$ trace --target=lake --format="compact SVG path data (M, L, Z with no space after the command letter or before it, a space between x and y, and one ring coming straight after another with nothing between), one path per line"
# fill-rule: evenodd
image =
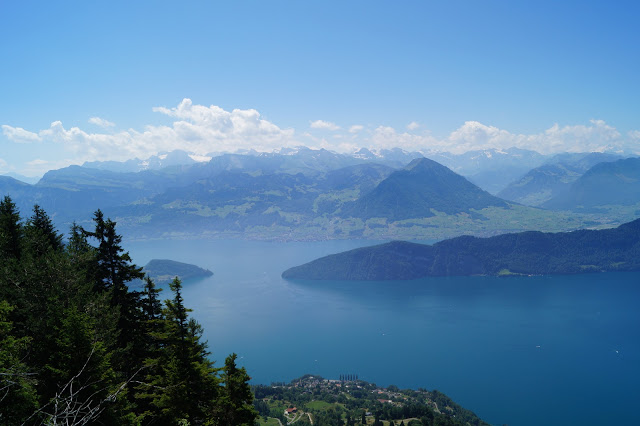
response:
M213 358L220 367L228 354L235 351L255 383L287 382L308 372L330 378L349 373L379 385L394 384L402 388L438 389L492 424L527 425L583 425L640 424L640 412L634 408L640 394L640 273L611 273L565 276L524 277L458 277L386 282L289 282L279 277L284 269L330 254L373 243L364 241L343 241L276 243L248 241L171 241L126 242L134 261L141 266L153 258L166 258L195 264L215 272L210 278L184 283L185 304L195 311L191 314L203 325Z

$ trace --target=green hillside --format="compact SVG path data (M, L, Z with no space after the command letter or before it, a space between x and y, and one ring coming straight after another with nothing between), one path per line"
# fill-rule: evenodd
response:
M258 425L273 425L286 424L328 426L344 425L351 426L359 425L388 426L392 425L421 426L447 425L454 426L489 426L472 412L458 405L444 394L438 391L400 389L392 384L386 388L358 379L356 375L343 375L338 379L325 379L319 376L306 375L287 383L274 383L269 386L261 385L254 386L255 400L254 405L260 416L258 420Z
M282 276L287 279L320 280L391 280L414 279L428 276L538 274L569 274L606 271L628 271L640 269L640 219L612 229L600 230L585 230L561 233L545 233L534 231L501 235L489 238L480 238L465 236L439 242L433 245L425 245L398 241L371 247L366 247L324 257L283 272Z

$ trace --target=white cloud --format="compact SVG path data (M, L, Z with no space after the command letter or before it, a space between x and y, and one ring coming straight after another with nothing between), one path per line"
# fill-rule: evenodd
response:
M154 107L153 111L162 113L168 116L180 119L173 123L172 127L161 126L157 127L149 126L145 132L146 137L158 143L162 140L178 143L182 149L200 154L215 151L234 151L238 149L255 149L261 151L274 149L293 145L294 129L282 129L270 122L261 118L259 112L253 109L245 110L235 109L230 112L216 106L193 105L191 99L184 99L176 108ZM164 150L176 149L176 146L166 146Z
M26 163L31 166L39 166L47 164L49 164L49 161L44 160L40 159L35 159Z
M456 153L462 153L470 150L496 148L507 148L512 146L516 146L520 143L518 136L493 126L488 126L476 121L468 121L462 126L454 131L444 140L439 143L440 147L444 150Z
M88 121L89 123L107 129L105 128L115 127L115 123L109 121L105 119L103 119L99 117L91 117Z
M436 139L429 135L419 135L411 134L406 132L398 133L394 128L386 126L379 126L374 130L370 140L371 141L370 148L384 149L401 148L408 151L430 151L437 142Z
M20 143L27 143L34 142L42 140L41 139L38 134L31 132L19 127L14 127L7 125L2 125L3 134L10 140Z
M620 134L615 128L608 125L602 120L590 120L591 125L587 126L583 125L565 126L561 128L558 124L556 124L537 137L536 145L540 145L539 149L546 150L552 152L561 151L576 152L621 150L625 150L625 143Z
M69 159L67 159L52 161L40 159L35 159L25 163L25 167L21 170L20 169L20 174L31 177L40 177L50 170L60 169L74 164L78 165L82 163L80 162Z
M322 129L326 130L335 131L340 129L341 128L334 123L321 120L317 120L310 123L310 127L314 129Z
M386 126L379 126L372 131L370 137L361 140L361 146L372 148L388 148L399 147L406 150L426 152L434 151L460 153L472 150L491 149L503 149L515 147L537 151L544 154L551 154L561 152L587 152L602 151L639 152L640 131L631 131L626 139L613 127L600 120L591 120L588 125L560 126L556 124L541 133L533 134L519 134L475 121L468 121L445 137L440 139L435 138L428 134L417 134L405 132L399 132L394 128Z
M418 129L420 126L420 124L414 121L413 121L406 126L407 130L413 131L414 130Z
M54 121L49 128L36 133L4 125L3 132L10 139L16 141L32 141L41 140L59 143L74 157L74 163L96 160L125 160L135 157L146 158L159 152L180 149L199 155L204 155L210 152L232 152L242 149L254 149L260 151L269 151L286 146L295 146L294 129L282 129L267 120L262 119L258 111L252 109L227 111L217 106L209 106L193 105L190 99L185 99L175 108L155 107L154 111L176 119L170 126L148 126L142 131L132 129L114 133L91 133L77 127L65 128L61 121ZM110 122L94 117L89 121L93 124L103 124Z
M460 153L472 150L496 148L494 149L503 149L513 147L534 150L544 154L563 152L625 151L630 151L631 144L624 140L618 131L601 120L591 120L589 125L577 125L560 127L558 123L541 133L528 135L511 133L493 126L488 126L475 121L470 121L454 131L446 138L439 142L439 148L445 151Z
M361 147L376 149L402 148L408 151L447 151L457 153L486 148L506 149L513 146L545 153L598 151L609 150L639 153L640 131L635 130L622 135L618 130L601 120L592 120L586 124L563 126L556 124L537 134L519 134L475 121L469 121L442 138L435 138L427 131L415 132L417 124L410 123L405 131L386 126L368 127L359 124L343 129L333 123L320 120L312 122L310 128L297 135L293 129L284 129L265 119L254 109L227 111L217 106L194 105L189 99L184 99L175 108L156 107L152 110L169 118L167 125L147 126L141 129L89 132L78 127L65 128L62 122L54 121L48 129L32 132L19 127L2 125L2 130L7 139L17 142L40 142L37 155L48 160L32 160L23 174L42 174L49 169L96 160L126 160L134 157L146 158L157 153L181 149L201 157L209 153L235 152L241 150L272 151L285 147L304 145L314 148L324 148L340 152L352 152ZM111 127L108 121L92 116L89 123ZM326 137L326 130L332 130L331 137Z

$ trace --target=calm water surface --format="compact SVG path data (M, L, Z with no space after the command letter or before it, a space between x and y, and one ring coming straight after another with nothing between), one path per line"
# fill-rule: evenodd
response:
M304 243L274 243L238 241L156 241L125 244L137 264L143 265L154 257L190 262L214 271L212 278L184 283L185 304L194 309L193 315L204 327L213 357L220 366L227 354L236 352L256 384L290 380L308 372L333 379L346 372L377 384L441 390L492 424L526 425L591 425L640 424L640 411L635 407L640 396L640 273L615 273L569 276L505 278L475 277L435 278L404 282L288 282L279 277L283 270L324 255L370 244L362 241L339 241Z

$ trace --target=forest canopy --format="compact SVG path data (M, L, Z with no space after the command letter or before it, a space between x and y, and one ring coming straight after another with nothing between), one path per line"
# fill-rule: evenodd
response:
M66 241L55 228L46 212L36 205L30 217L23 220L10 196L0 200L0 424L70 424L139 425L162 424L252 425L256 416L246 370L237 366L235 353L228 356L224 366L218 367L210 360L206 342L202 338L203 329L184 304L181 281L176 278L170 284L171 295L162 302L161 291L133 262L122 246L122 238L116 231L116 223L96 210L93 219L93 229L88 230L74 224ZM144 279L143 291L130 291L128 282Z

